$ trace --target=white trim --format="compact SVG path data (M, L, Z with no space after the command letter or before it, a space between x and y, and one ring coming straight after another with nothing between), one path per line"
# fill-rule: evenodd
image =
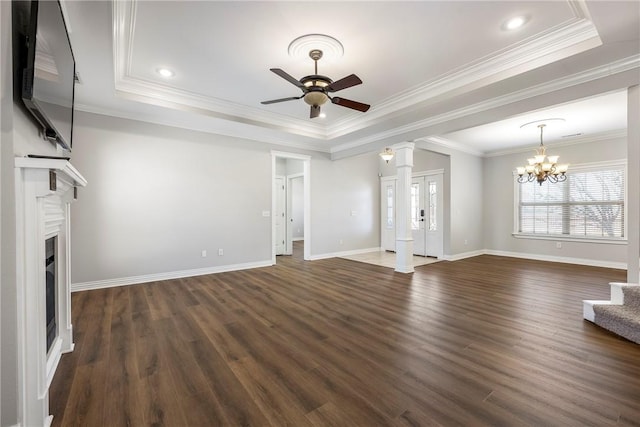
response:
M485 254L485 250L474 250L476 251L472 251L455 254L451 255L446 255L448 254L443 255L442 260L449 261L458 261L463 259L470 258L478 256L483 255Z
M292 238L292 241L304 241L304 237L295 237L297 238Z
M533 69L587 50L602 45L597 29L589 17L588 11L582 1L572 0L568 2L573 16L560 24L546 29L531 37L485 56L392 96L373 107L367 115L351 114L334 124L326 126L306 120L296 119L259 108L239 104L216 98L203 96L164 84L135 77L131 72L133 45L136 22L137 0L127 1L114 1L112 9L112 29L115 89L117 93L154 103L187 109L199 109L209 115L241 123L246 123L326 140L337 138L380 123L396 111L422 103L432 103L444 94L460 95ZM606 77L618 71L609 64L599 69ZM587 78L591 80L597 78L592 72ZM578 82L561 79L574 86ZM334 151L341 151L347 149L341 146Z
M561 263L582 265L626 270L628 264L621 262L605 261L599 260L568 257L560 257L548 255L531 254L506 251L488 250L484 250L484 254L491 255L509 257L535 260Z
M573 237L569 235L550 235L538 234L516 233L512 233L512 237L520 239L540 240L557 241L562 241L578 243L604 244L621 245L627 245L628 243L627 238L619 239L600 238L586 237L581 237L577 236Z
M412 174L412 178L423 177L437 175L444 175L445 170L441 168L442 169L436 169L425 171L417 172L413 172ZM397 175L388 175L390 176L386 176L380 177L381 182L382 181L392 181L397 179Z
M125 111L102 107L91 106L84 104L74 104L75 110L87 113L101 115L154 124L205 133L262 142L284 147L290 147L326 153L330 153L327 143L321 140L307 140L301 141L291 140L287 141L282 139L282 134L276 135L266 132L245 132L243 128L235 127L230 130L214 126L216 130L210 129L205 129L201 127L193 125L189 125L165 116L160 118L154 115L150 115L131 111Z
M596 142L600 142L618 139L627 139L627 129L618 129L620 130L609 131L591 135L571 138L570 140L565 140L557 142L545 143L545 148L556 148L589 143ZM494 151L485 153L483 157L488 158L521 153L528 153L539 147L539 143L535 145L529 145L506 150Z
M359 139L351 142L335 146L330 149L330 153L333 154L406 133L419 130L449 121L469 116L514 103L550 93L620 73L640 68L640 55L635 55L630 57L581 72L549 82L544 83L518 91L503 95L418 121ZM470 148L454 148L471 154L479 152ZM443 146L446 140L438 138Z
M345 251L329 253L313 255L311 256L310 260L317 260L342 257L374 252L379 252L383 250L381 247L377 247L373 248L360 249Z
M126 286L150 282L198 276L257 268L268 267L272 265L270 260L244 263L211 267L152 274L126 277L102 280L88 282L74 283L71 286L71 292L99 289L122 286Z

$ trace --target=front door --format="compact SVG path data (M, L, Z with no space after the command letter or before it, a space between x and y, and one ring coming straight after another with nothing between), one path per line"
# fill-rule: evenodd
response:
M412 232L414 255L426 256L425 209L425 177L414 177L412 181L410 192L410 205L411 227Z
M425 197L426 213L425 223L426 239L426 250L425 255L432 257L442 258L443 254L443 249L444 243L442 222L443 214L443 174L425 176Z
M432 174L413 178L411 187L410 206L412 235L415 255L426 256L441 258L443 255L443 229L442 225L443 211L443 194L442 190L443 182L443 174Z

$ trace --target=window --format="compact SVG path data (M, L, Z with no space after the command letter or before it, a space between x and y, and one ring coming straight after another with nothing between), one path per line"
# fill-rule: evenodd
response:
M626 175L625 162L616 161L605 164L573 166L567 175L567 181L560 183L544 182L541 186L536 181L523 184L516 184L517 215L516 234L591 239L621 240L625 238L625 206L626 198L625 183Z
M429 231L436 231L437 229L437 185L435 181L429 181L428 185L429 187Z
M392 229L394 226L394 201L393 186L389 184L386 188L387 208L387 218L386 225L387 229Z
M420 218L421 220L420 211L420 187L419 183L412 183L410 190L410 199L411 207L410 205L411 219L411 230L418 230L420 227Z

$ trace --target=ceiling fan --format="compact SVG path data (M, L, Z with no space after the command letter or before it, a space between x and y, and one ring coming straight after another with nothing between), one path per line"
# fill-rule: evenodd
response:
M339 97L331 97L329 93L338 91L361 84L362 80L354 74L348 76L336 81L335 82L326 76L318 75L317 66L318 60L322 57L323 53L320 49L314 49L309 52L309 56L315 61L315 74L303 77L299 81L281 69L275 67L269 70L301 89L303 94L297 97L290 97L260 102L264 105L300 99L303 98L306 103L310 106L310 118L317 118L320 114L321 106L329 100L334 104L360 111L365 113L370 107L370 105Z

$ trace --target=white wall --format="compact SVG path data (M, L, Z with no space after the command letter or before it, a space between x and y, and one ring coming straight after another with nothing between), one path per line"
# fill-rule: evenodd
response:
M514 225L514 179L513 172L516 166L523 165L533 150L486 158L484 164L485 187L491 190L485 192L484 212L484 231L485 245L488 250L521 254L534 257L558 257L579 260L592 260L599 265L615 265L626 262L626 245L586 243L580 242L562 242L562 249L557 249L555 241L516 238L512 236ZM619 138L580 144L555 147L551 145L548 149L549 153L560 156L560 161L573 164L588 163L600 161L626 159L626 140Z
M283 149L256 142L81 112L77 114L74 140L73 163L90 182L72 206L72 281L74 285L108 281L125 283L132 278L221 267L269 262L271 258L271 218L261 216L262 212L271 210L271 149ZM312 256L379 246L378 226L377 161L374 154L332 162L325 153L303 152L311 157L311 226ZM350 217L350 210L357 210L357 217ZM218 257L218 248L224 249L224 256ZM207 258L201 257L201 250L207 250Z

